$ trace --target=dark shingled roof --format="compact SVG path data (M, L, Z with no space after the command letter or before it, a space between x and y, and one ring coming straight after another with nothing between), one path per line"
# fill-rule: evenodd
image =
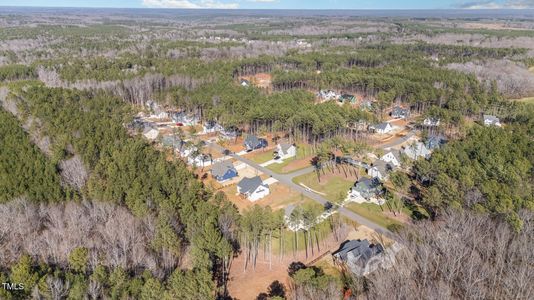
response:
M220 177L224 176L227 172L229 170L235 170L235 168L233 164L230 160L224 160L213 165L212 169L211 170L211 174L216 177Z
M259 186L263 184L263 183L262 179L258 176L256 176L251 178L245 177L237 184L239 191L243 194L245 194L249 192L252 192L258 188Z
M260 139L257 136L253 135L247 135L244 142L247 146L248 145L253 148L257 147L260 143Z
M352 240L344 242L340 247L340 249L333 253L333 257L334 256L344 261L348 260L347 259L348 253L350 253L360 261L364 263L368 261L372 257L384 251L383 245L379 244L375 245L368 242L370 241L366 240Z

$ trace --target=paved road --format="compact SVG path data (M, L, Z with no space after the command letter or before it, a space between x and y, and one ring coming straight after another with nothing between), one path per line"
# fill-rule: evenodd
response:
M233 153L228 156L230 156L278 180L279 182L284 184L315 201L323 205L330 201L320 195L312 192L301 186L293 182L291 178L314 171L312 166L289 174L279 174L271 170L261 166L258 163ZM368 227L379 233L382 233L387 235L391 235L391 233L388 229L365 218L343 207L338 208L339 213L360 224ZM225 148L215 143L208 144L219 151L223 152Z
M405 142L415 135L416 131L414 129L407 134L405 136L388 143L386 143L380 146L380 148L384 149L393 147L401 144Z

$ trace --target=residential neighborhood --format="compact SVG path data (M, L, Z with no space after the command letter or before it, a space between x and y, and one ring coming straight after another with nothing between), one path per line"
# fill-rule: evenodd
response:
M534 2L530 0L457 1L376 1L204 0L83 1L6 0L0 6L0 273L3 284L0 299L287 300L440 299L532 299L534 294L534 213Z

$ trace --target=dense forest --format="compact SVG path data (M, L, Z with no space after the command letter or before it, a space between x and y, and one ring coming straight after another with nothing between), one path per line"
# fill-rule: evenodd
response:
M532 103L510 99L533 96L534 34L531 20L490 19L502 26L516 26L518 30L472 28L470 23L488 20L395 18L272 16L183 15L159 12L48 15L28 13L0 14L0 195L0 280L24 284L23 291L0 290L1 299L233 299L228 289L231 265L238 256L245 262L242 270L232 272L250 272L303 251L306 259L326 250L321 242L330 235L336 239L355 225L337 214L316 225L325 208L320 204L298 206L286 217L283 210L255 204L241 210L223 193L205 185L198 174L182 160L172 158L170 149L160 149L127 129L136 113L147 112L146 103L154 100L160 107L177 109L196 116L202 124L211 121L250 134L281 136L292 143L309 144L315 156L306 167L315 167L320 178L323 164L336 167L335 155L362 157L367 152L379 157L385 150L371 148L369 125L384 121L394 105L401 105L417 117L407 125L408 131L419 131L424 139L437 134L445 136L448 142L426 159L403 161L404 169L392 173L387 205L420 207L430 216L408 220L390 234L405 247L394 267L363 278L344 273L337 277L329 270L296 262L288 266L287 282L274 281L257 299L353 299L414 298L501 298L532 298L532 211L534 207L534 109ZM329 89L355 95L358 103L368 99L372 104L367 108L337 101L319 101L316 92ZM498 116L504 127L486 127L480 120L483 113ZM267 79L264 86L242 86L239 80L260 75ZM431 129L419 125L426 117L440 118L441 124ZM288 231L288 224L305 224L304 230ZM408 197L392 196L400 190Z

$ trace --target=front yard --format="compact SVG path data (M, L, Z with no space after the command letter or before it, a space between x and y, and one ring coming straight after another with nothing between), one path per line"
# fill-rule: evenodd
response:
M374 222L378 224L387 228L391 228L392 224L394 226L402 225L402 222L393 219L385 215L385 212L389 210L385 204L382 207L375 204L368 203L364 203L360 204L352 202L345 205L346 208Z
M296 177L293 180L294 183L302 185L302 184L316 192L321 193L324 197L333 202L338 202L345 198L349 189L357 179L356 170L350 170L346 172L341 170L338 172L329 172L325 170L325 174L321 172L320 176L315 172L313 172Z

